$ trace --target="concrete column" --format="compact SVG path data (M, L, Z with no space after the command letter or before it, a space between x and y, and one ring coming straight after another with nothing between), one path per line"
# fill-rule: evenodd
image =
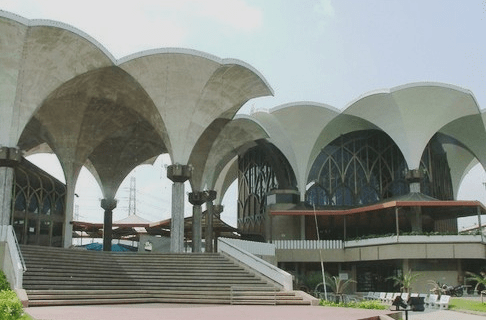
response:
M193 206L193 211L192 234L192 252L196 253L202 252L202 210L201 206L205 201L206 197L204 192L190 192L189 195L189 201Z
M267 205L266 209L265 210L266 217L265 218L265 241L269 243L272 243L273 241L273 231L272 226L273 218L271 214L271 212L273 205Z
M214 209L213 200L216 199L216 191L212 190L207 190L209 191L205 191L206 195L206 206L207 210L205 234L205 252L209 253L213 252L214 248L213 243L213 219Z
M423 231L422 224L422 212L421 207L411 207L410 217L412 230L414 232L420 233Z
M21 153L19 149L15 148L1 147L0 150L0 225L8 225L10 224L12 209L12 199L14 184L14 166L20 162L21 158Z
M171 224L171 240L170 251L174 253L182 253L184 250L184 182L188 180L191 176L191 168L186 165L175 164L169 166L167 169L167 177L173 182L172 191L172 201Z
M300 240L306 240L306 229L305 220L306 222L305 216L300 216Z
M414 192L416 193L421 192L421 188L420 186L421 182L423 179L423 173L422 171L418 169L413 169L415 170L410 170L406 172L405 176L405 180L407 181L409 185L410 193Z
M103 251L111 251L112 239L112 220L113 210L116 208L117 202L115 199L101 199L101 206L104 210L104 216L103 239Z
M72 175L68 174L66 180L66 185L65 206L64 215L63 238L63 244L64 248L69 248L72 244L72 240L73 226L72 224L74 207L75 179Z

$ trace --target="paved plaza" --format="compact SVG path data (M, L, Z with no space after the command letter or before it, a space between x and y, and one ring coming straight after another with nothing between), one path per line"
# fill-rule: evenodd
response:
M302 320L309 319L329 319L352 320L364 319L384 314L390 313L390 310L373 310L311 306L256 306L198 305L158 304L139 304L137 305L79 306L42 307L27 308L26 312L37 320L106 320L113 319L117 320L134 319L161 319L168 320L205 319L216 320L220 319L243 320L260 320L277 319L281 320L294 319ZM429 310L425 312L409 312L409 320L477 320L484 319L484 315L475 315L443 310Z

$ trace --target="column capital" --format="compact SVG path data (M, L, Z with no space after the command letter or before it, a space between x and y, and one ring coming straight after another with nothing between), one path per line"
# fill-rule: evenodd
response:
M0 167L11 167L15 165L20 162L22 157L22 153L20 149L16 148L8 147L0 147Z
M405 179L408 183L419 182L423 179L424 175L424 173L422 170L418 169L414 169L412 170L407 170L405 173Z
M182 183L186 181L191 178L192 168L192 167L188 165L174 164L173 165L169 165L167 168L167 176L171 181L176 182L180 182Z
M216 199L217 193L215 190L205 190L204 192L206 196L206 202L212 201Z
M421 190L420 184L424 177L424 174L423 170L419 169L412 169L414 170L409 170L405 172L405 179L409 185L410 192L420 192Z
M219 217L223 211L224 207L223 205L214 205L214 214L218 216Z
M197 205L199 206L205 203L206 201L206 193L201 191L197 191L199 192L191 192L188 194L189 202L193 205Z
M101 207L106 211L111 211L115 209L117 205L117 200L113 199L101 199Z

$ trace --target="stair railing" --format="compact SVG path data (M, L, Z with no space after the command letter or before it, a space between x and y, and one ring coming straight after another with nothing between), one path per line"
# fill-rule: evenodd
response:
M0 228L0 242L6 242L10 255L10 259L13 269L13 278L12 284L15 289L19 289L22 288L23 277L23 273L27 270L24 259L22 255L18 241L13 228L11 225L2 225Z
M252 269L280 285L284 290L289 291L293 290L292 275L279 268L236 246L226 239L222 238L218 238L218 251L229 256Z

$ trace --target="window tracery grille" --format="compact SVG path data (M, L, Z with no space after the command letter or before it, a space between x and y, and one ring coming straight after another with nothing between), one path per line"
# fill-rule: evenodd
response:
M239 165L238 180L238 229L247 234L256 234L263 235L264 231L265 211L267 203L267 194L272 190L292 186L295 190L296 181L290 166L284 156L272 145L263 143L250 149L243 155L239 156L238 165Z
M64 210L65 204L66 187L63 183L41 170L31 163L24 159L22 159L19 165L15 167L14 180L14 195L12 199L12 208L11 223L15 230L19 243L24 244L31 244L51 246L62 246L62 232L65 214Z
M401 152L392 139L379 130L355 131L339 137L323 149L316 159L310 171L308 182L314 184L306 191L306 202L311 205L328 206L351 206L372 204L388 198L405 194L409 192L409 187L405 179L405 175L407 168L405 160ZM443 200L452 199L453 195L449 168L446 155L436 135L431 140L425 149L419 169L424 173L424 178L421 182L421 192L430 196Z

